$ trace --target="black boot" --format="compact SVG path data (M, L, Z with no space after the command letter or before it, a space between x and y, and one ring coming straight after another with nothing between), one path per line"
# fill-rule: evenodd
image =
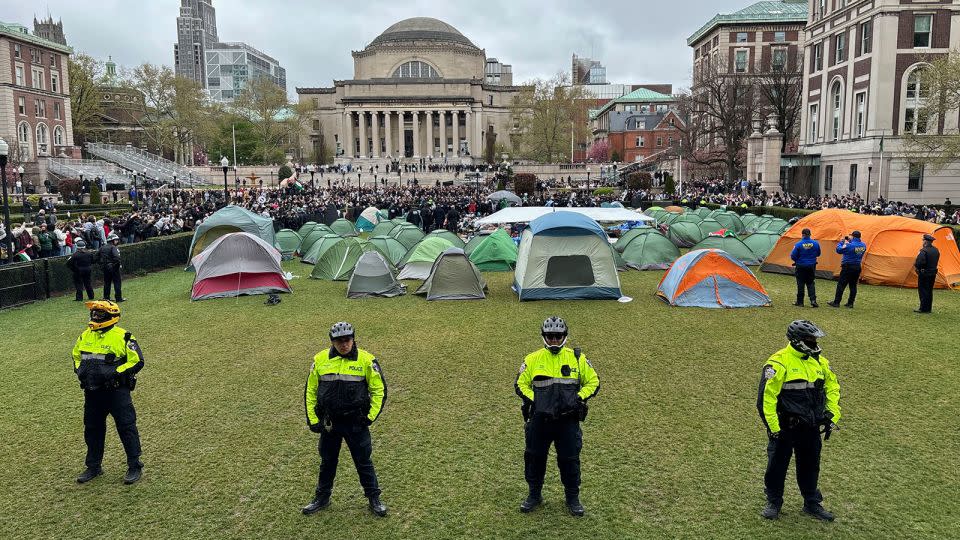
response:
M542 497L540 489L530 489L527 497L520 505L520 511L523 513L528 513L532 511L542 504Z
M803 507L803 512L819 520L831 522L835 519L833 514L825 510L820 504L810 505L805 504Z
M369 508L371 512L375 515L379 517L385 517L387 514L387 508L385 504L383 504L379 497L375 495L369 498Z
M816 300L811 300L811 307L816 308L820 307Z
M99 467L87 467L78 477L76 480L78 484L83 484L92 480L102 474L102 469Z
M578 496L575 495L566 497L566 504L567 508L571 515L578 517L582 517L585 512L584 506L580 503Z
M314 499L307 505L301 508L301 510L304 515L310 515L328 507L330 504L330 496L328 495L323 496L319 495L315 495Z
M138 461L138 462L129 465L128 470L124 477L123 481L125 485L130 485L135 483L141 479L142 473L143 463Z
M780 512L780 507L770 502L768 502L764 509L761 511L761 515L763 518L773 520L778 519Z

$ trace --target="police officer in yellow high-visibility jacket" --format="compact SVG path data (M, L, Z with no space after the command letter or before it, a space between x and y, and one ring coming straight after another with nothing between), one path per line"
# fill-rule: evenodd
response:
M772 355L764 365L759 387L757 407L768 433L768 463L764 479L767 504L761 514L766 519L777 519L783 500L784 483L791 455L795 453L797 482L804 500L803 511L819 520L832 521L835 516L823 508L818 483L822 442L820 427L824 426L827 439L840 420L839 383L818 343L818 339L826 334L810 321L796 320L789 325L786 334L790 344Z
M371 511L379 517L386 516L387 508L380 500L381 492L371 457L372 445L369 427L379 416L386 400L386 384L377 359L371 353L356 347L354 327L347 322L337 322L330 330L332 347L316 355L305 386L305 404L307 423L311 431L320 434L319 449L321 461L314 499L301 510L305 514L312 514L329 506L342 442L346 440Z
M567 510L573 515L582 516L585 510L579 500L580 476L580 453L582 446L582 435L579 423L586 418L587 410L586 402L599 391L599 379L592 366L579 350L564 347L568 333L566 323L558 317L549 317L542 325L541 332L545 347L526 356L515 384L515 390L523 401L522 410L525 422L525 478L529 487L528 497L521 503L520 512L529 513L542 503L542 491L549 448L552 443L555 447L561 480L564 486Z
M90 301L85 304L90 311L90 321L87 328L77 340L72 352L75 371L84 392L84 436L87 447L85 463L86 468L77 479L77 483L85 483L102 474L101 463L103 457L107 414L112 415L127 457L128 469L124 479L124 484L133 484L141 478L143 464L140 460L141 448L136 422L136 414L131 395L136 383L135 375L142 369L144 362L143 354L135 338L128 332L116 325L120 316L120 308L116 303L108 301Z

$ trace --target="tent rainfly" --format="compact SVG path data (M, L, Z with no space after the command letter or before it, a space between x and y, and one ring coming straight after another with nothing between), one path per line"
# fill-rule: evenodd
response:
M628 266L640 270L658 270L667 269L680 255L679 249L668 239L655 229L648 228L644 229L634 229L630 232L637 231L641 234L633 234L621 250L622 257Z
M414 294L425 295L427 300L457 300L484 299L487 286L476 266L472 263L461 248L452 247L445 250L434 263L425 281Z
M349 280L359 258L364 252L360 242L355 238L343 238L326 248L318 257L310 275L310 278L337 281Z
M428 234L427 237L438 237L443 238L447 240L455 247L462 249L465 247L465 243L459 236L452 232L448 230L444 229L436 229Z
M339 218L330 225L330 228L337 234L344 237L357 235L357 231L353 223L344 218Z
M385 216L375 207L370 206L364 210L357 219L356 224L356 229L365 232L369 232L373 230L375 226L385 219Z
M296 252L302 240L302 239L298 233L289 229L282 229L276 233L276 241L275 246L281 253L283 260L291 259Z
M219 237L232 232L247 232L263 239L272 247L276 242L272 218L261 216L236 205L229 205L219 210L204 220L197 227L189 249L189 254L191 258L197 255Z
M745 265L722 250L712 249L704 249L691 251L677 259L663 277L658 286L657 296L672 306L718 308L758 307L771 305L771 300L766 291L753 274Z
M344 238L333 233L328 233L317 238L307 250L301 254L301 262L308 264L315 264L327 249Z
M280 253L274 247L258 236L244 232L237 232L223 235L214 240L204 251L192 258L191 265L196 271L190 299L195 300L262 294L291 292L291 288L285 278L280 264L281 258Z
M400 241L408 251L424 238L424 234L420 228L412 224L407 225L401 225L392 230L390 236Z
M449 241L439 237L433 237L429 238L425 238L410 250L401 262L402 269L397 279L427 279L434 263L439 256L448 248L454 247Z
M393 297L405 294L405 287L396 279L389 264L380 252L374 251L367 251L360 256L348 283L347 292L347 298Z
M494 233L481 237L483 239L468 256L470 260L481 271L512 271L516 264L518 249L510 235L503 229L498 229Z
M389 236L373 236L369 241L371 245L375 247L378 251L385 256L390 264L394 266L398 265L408 251L404 245L398 240Z

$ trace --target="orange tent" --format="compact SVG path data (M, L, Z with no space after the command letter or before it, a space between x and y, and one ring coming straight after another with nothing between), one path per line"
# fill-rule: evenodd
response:
M663 209L667 212L678 214L682 214L686 211L683 207L675 206L668 206Z
M845 236L858 229L861 233L861 240L868 246L862 265L861 281L869 284L908 287L917 287L917 276L913 264L922 245L922 235L926 233L935 236L934 244L940 251L939 267L935 287L940 288L960 288L960 253L953 231L949 227L905 217L860 215L846 210L828 209L815 212L801 219L788 229L773 248L761 267L761 271L794 274L790 253L805 227L810 229L812 238L820 241L822 251L817 268L817 277L835 278L839 275L841 256L835 252L836 244Z

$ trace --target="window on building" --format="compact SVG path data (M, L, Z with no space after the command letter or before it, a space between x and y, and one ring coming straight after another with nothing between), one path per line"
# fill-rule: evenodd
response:
M785 48L775 48L772 52L772 69L777 72L785 70L786 67L787 51Z
M856 107L855 112L856 116L855 121L855 130L857 138L862 138L865 134L865 110L866 92L861 92L855 95L855 103Z
M36 126L36 138L38 155L44 155L48 154L48 134L47 125L41 123Z
M814 71L819 71L823 69L823 43L821 42L813 45L813 59Z
M776 31L774 34L774 42L781 43L786 42L786 33L783 31Z
M827 0L818 0L818 11L819 17L821 17L825 16L827 8Z
M840 34L835 37L836 51L836 63L842 62L846 60L846 34Z
M18 140L21 145L29 144L29 134L30 130L29 125L25 122L23 122L18 125Z
M866 21L860 25L860 55L872 53L872 21Z
M32 69L32 88L43 90L44 89L43 78L43 71L39 69Z
M312 128L315 132L320 130L320 120L318 119L313 119L312 122Z
M858 181L857 177L858 169L858 164L850 164L850 173L849 180L848 191L853 192L857 190L857 185Z
M841 116L843 107L842 92L842 87L840 81L837 81L832 85L831 96L833 110L832 111L832 135L831 139L834 141L839 141L841 130Z
M921 163L909 163L908 191L922 191L924 173L925 166Z
M394 71L393 78L440 78L439 74L433 67L426 63L421 61L410 61L401 65Z
M923 102L929 95L929 90L923 85L922 76L922 69L918 68L913 70L908 77L906 90L905 111L904 132L919 134L927 133L927 116L923 109Z
M16 85L21 86L25 86L24 79L24 68L21 66L16 66L15 70L16 78Z
M26 114L25 109L25 97L21 96L19 97L18 98L18 112L21 116Z
M824 191L831 191L833 182L833 165L825 165L824 182Z
M747 33L745 32L738 32L736 35L736 42L740 43L744 43L747 42Z
M735 72L739 73L743 73L747 71L747 60L748 52L745 50L737 50L735 53Z
M663 146L663 141L662 136L657 136L656 139L656 145L658 148Z
M40 117L41 115L40 113L41 101L40 99L35 99L35 117Z
M14 58L20 59L21 57L21 46L19 43L15 43L14 46Z
M488 105L491 105L492 107L494 100L494 96L492 95L488 95Z
M668 147L672 147L674 141L672 136L669 136L667 141Z
M35 48L31 48L30 50L31 62L34 63L39 63L39 54L37 49Z
M819 110L818 104L811 104L809 108L809 130L807 140L809 144L816 144L818 133L818 114Z
M624 107L624 111L627 112L634 112L637 110L637 106L635 105L625 105Z
M925 48L930 47L930 41L933 15L929 14L918 15L915 15L914 28L914 38L913 43L915 48Z
M644 146L644 140L642 136L637 136L636 138L635 147L639 148L643 148Z
M64 131L61 126L57 126L54 130L54 144L57 146L64 146L65 142L64 141Z
M675 125L675 119L672 117L670 117L668 122L669 126L674 127Z
M51 73L51 90L55 93L60 93L59 84L59 77L57 73Z
M54 119L59 120L61 119L61 115L60 104L59 102L55 102L54 105Z

